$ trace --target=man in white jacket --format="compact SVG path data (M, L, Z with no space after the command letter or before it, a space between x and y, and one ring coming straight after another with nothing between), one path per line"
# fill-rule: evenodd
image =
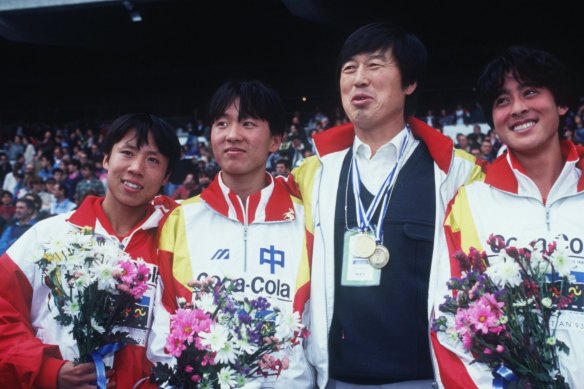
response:
M367 387L432 388L433 376L428 331L430 277L435 239L439 237L446 205L461 184L481 176L481 169L472 156L460 150L454 150L452 140L413 117L414 95L426 61L426 49L416 36L388 23L374 23L358 28L345 42L338 59L339 84L343 107L351 123L328 130L314 137L317 156L309 158L288 178L289 185L301 195L307 210L307 229L315 235L311 279L310 332L307 358L316 367L319 388L352 388Z

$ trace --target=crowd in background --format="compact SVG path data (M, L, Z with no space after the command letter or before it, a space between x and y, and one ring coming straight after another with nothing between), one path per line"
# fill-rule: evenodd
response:
M9 135L3 134L5 140L0 151L0 181L2 185L0 208L0 254L4 252L24 231L42 218L74 210L87 195L103 196L106 190L105 181L107 173L102 164L103 160L101 145L108 123L104 123L94 128L55 126L30 127L19 126ZM177 128L183 154L179 163L170 176L168 184L162 189L163 193L178 200L182 200L199 194L212 180L219 170L209 145L209 125L196 118L191 122ZM317 107L310 114L292 113L288 127L279 150L268 158L266 169L274 175L286 175L314 152L312 136L347 121L339 106L327 114ZM473 126L473 131L467 134L459 133L454 140L456 146L490 162L502 151L502 145L492 131L484 132L478 123L485 123L484 115L477 105L470 107L460 103L453 109L428 109L418 118L440 131L446 126L463 124ZM584 101L580 106L569 112L564 123L563 137L584 146Z

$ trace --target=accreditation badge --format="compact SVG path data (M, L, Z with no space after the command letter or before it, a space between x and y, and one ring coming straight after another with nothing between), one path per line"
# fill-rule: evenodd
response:
M370 265L368 258L354 256L355 251L354 244L363 241L363 233L359 231L346 231L344 235L344 242L342 262L341 286L379 286L380 284L381 270Z

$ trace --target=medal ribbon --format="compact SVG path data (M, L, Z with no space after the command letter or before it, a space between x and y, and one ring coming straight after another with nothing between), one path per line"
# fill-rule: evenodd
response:
M94 362L96 369L97 380L96 381L96 386L100 389L105 389L107 381L105 373L105 365L103 360L103 356L104 357L121 349L123 345L120 341L115 343L110 343L103 346L97 350L91 353L90 355Z
M360 187L361 183L360 174L355 153L353 155L352 172L353 189L357 211L357 221L358 229L362 232L370 230L375 232L376 243L382 242L383 228L383 221L388 207L389 199L389 190L393 185L397 176L396 173L403 160L411 134L409 127L406 127L406 134L401 143L397 159L393 167L383 182L379 190L375 196L366 212L360 196ZM377 229L372 226L371 221L377 208L380 203L383 204L378 217Z
M492 371L493 376L494 376L492 384L493 384L493 389L501 389L505 388L507 384L513 381L517 381L518 377L513 373L513 371L508 368L502 363L498 368L494 368Z

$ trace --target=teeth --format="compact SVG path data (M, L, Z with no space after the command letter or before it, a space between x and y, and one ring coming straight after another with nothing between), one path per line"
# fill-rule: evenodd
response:
M532 121L522 124L517 126L513 128L513 131L521 131L526 129L534 125L536 123Z
M138 189L142 189L142 186L126 181L124 181L124 183L125 185L131 187L129 188Z

